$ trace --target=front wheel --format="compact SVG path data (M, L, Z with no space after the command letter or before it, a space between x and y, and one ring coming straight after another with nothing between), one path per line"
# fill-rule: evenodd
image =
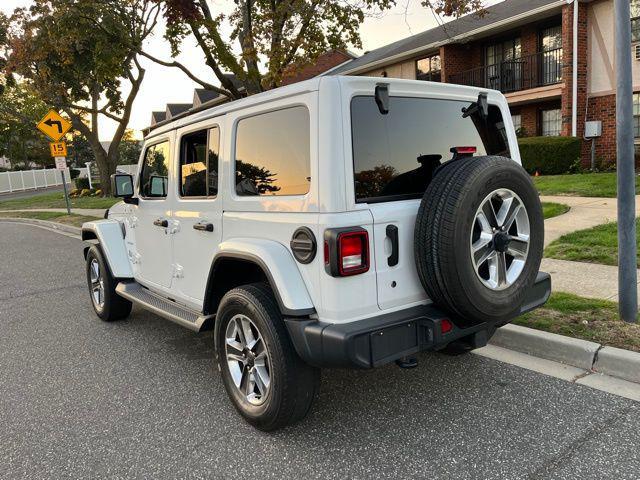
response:
M86 258L86 273L88 286L92 303L94 310L98 317L105 321L113 321L126 318L130 314L132 307L132 303L118 295L115 290L117 282L112 276L101 250L98 245L94 245L89 248Z
M291 424L305 417L309 410L319 386L320 370L304 363L296 353L287 332L276 302L270 289L266 284L251 284L229 291L223 298L217 311L215 331L216 357L226 391L237 411L250 423L260 430L269 431Z

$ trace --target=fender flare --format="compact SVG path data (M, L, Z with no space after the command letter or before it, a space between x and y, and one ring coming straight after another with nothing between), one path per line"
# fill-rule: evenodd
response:
M83 223L81 237L83 241L99 244L114 278L133 278L133 272L129 260L125 244L123 230L121 224L115 220L98 220L96 221Z
M275 241L249 238L237 238L221 242L218 252L213 259L207 286L207 292L214 281L216 267L222 260L230 258L242 260L256 264L263 271L271 286L281 311L284 315L301 317L316 313L312 300L306 288L304 280L290 251L283 245Z

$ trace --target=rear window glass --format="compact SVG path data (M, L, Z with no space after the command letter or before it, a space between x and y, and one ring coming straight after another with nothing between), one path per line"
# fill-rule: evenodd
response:
M386 116L380 113L373 96L360 96L352 98L351 107L352 135L356 202L392 201L422 196L432 177L433 171L441 164L453 158L452 147L475 147L477 155L496 155L509 156L505 127L499 107L489 105L489 115L486 122L479 118L462 118L462 108L470 106L470 102L434 99L390 97L389 112Z

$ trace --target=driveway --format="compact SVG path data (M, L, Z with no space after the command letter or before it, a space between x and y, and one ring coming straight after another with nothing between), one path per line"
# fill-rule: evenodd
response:
M28 225L0 223L0 478L360 478L563 478L637 478L640 467L640 404L619 397L475 355L449 357L438 354L421 355L419 368L403 371L394 366L368 371L324 370L321 393L309 417L301 423L272 434L257 432L242 421L229 404L213 361L211 333L195 334L136 308L128 320L111 324L100 322L93 314L85 284L81 241Z

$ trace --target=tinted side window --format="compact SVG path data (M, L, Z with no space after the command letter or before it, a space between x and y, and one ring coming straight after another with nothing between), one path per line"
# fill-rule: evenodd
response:
M181 142L180 173L180 196L185 197L193 197L216 196L218 188L218 163L219 141L219 128L214 128L191 133L182 137Z
M489 106L489 116L486 122L472 117L463 118L461 110L471 102L432 99L391 97L388 115L381 115L373 96L354 97L351 104L352 138L356 197L358 202L377 201L387 201L406 198L420 198L431 180L436 167L454 157L450 148L462 146L476 147L476 155L509 155L504 124L499 107Z
M237 194L243 196L272 195L299 195L308 193L310 182L310 126L308 109L300 106L262 114L240 120L237 127L235 160L236 190Z
M169 142L164 142L148 147L145 153L140 178L140 192L143 197L152 198L164 198L167 194L168 171L169 161Z

